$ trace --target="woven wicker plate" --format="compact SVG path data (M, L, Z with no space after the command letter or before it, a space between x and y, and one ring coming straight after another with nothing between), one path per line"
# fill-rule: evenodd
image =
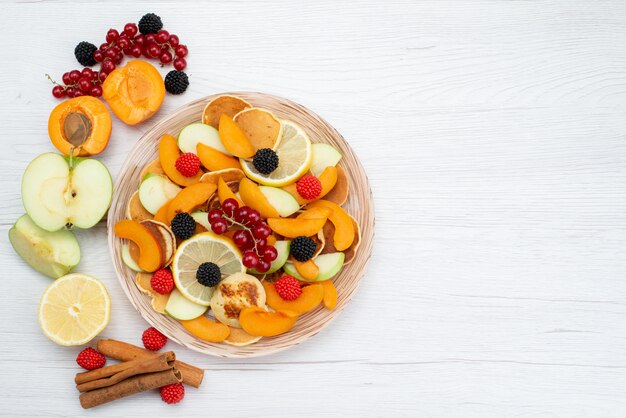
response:
M240 96L255 106L267 108L280 118L292 120L304 127L313 142L323 142L331 144L343 153L341 164L350 180L350 191L348 200L343 206L357 221L361 227L362 241L354 260L343 268L333 280L338 292L337 307L332 312L321 307L300 317L294 327L285 334L269 338L263 338L254 344L242 347L204 341L191 335L175 320L166 315L157 313L150 305L150 297L142 293L134 283L135 273L123 263L120 252L121 242L112 231L115 223L125 218L128 201L139 186L139 175L144 166L158 156L158 142L163 134L168 133L176 136L184 126L200 120L203 109L208 101L219 95L214 95L189 103L156 125L137 142L125 161L115 185L115 191L107 222L109 248L118 278L126 294L137 311L152 325L174 341L199 352L222 357L251 357L271 354L299 344L318 333L342 312L354 294L363 275L371 254L374 231L374 213L371 191L366 174L357 157L342 136L324 120L303 106L282 98L260 93L234 92L228 94Z

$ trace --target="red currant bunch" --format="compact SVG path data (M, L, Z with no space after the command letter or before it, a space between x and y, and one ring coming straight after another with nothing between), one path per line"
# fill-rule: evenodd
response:
M217 208L210 211L208 215L208 219L213 232L219 235L226 233L230 228L235 231L232 237L233 241L242 252L242 262L246 268L254 269L262 274L270 270L271 262L277 258L278 253L274 246L267 244L267 239L271 233L271 229L262 219L259 212L247 206L239 206L238 201L230 197L222 203L221 208Z
M103 92L101 85L103 79L100 73L89 68L83 68L83 70L74 70L64 73L62 77L62 83L58 83L54 81L48 76L49 79L55 84L52 90L53 97L62 98L66 96L71 98L85 95L89 95L95 97L100 97Z

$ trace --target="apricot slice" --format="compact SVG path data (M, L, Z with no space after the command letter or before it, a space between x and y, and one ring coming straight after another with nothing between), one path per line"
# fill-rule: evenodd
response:
M297 216L297 219L308 219L322 218L327 218L332 214L332 210L326 207L320 206L321 207L308 208L302 212Z
M252 146L255 152L260 149L265 148L270 148L276 150L282 138L282 125L279 119L267 110L260 108L246 108L233 117L234 121L241 127Z
M87 156L99 154L107 147L112 127L111 117L107 108L100 100L90 96L81 96L64 101L55 107L49 116L48 125L48 131L52 144L62 153L69 156L72 151L74 156Z
M202 315L192 320L180 320L180 322L187 331L198 338L211 342L221 342L228 338L231 329L226 325L220 322L216 322L211 320L205 316Z
M263 308L256 306L250 306L241 310L239 317L239 321L243 329L251 335L268 337L278 335L286 332L293 327L298 317L297 312L286 310L279 310L275 312L268 312Z
M154 272L162 265L163 257L158 239L144 226L137 222L132 220L122 220L117 223L114 228L114 232L118 237L127 239L134 242L139 248L140 254L137 263L141 269L147 272Z
M355 237L355 228L351 217L341 207L334 203L324 200L319 200L309 204L307 208L324 207L331 209L332 213L328 218L332 223L335 228L333 239L334 246L337 251L343 251L350 247Z
M207 202L211 195L215 192L217 188L214 184L202 183L197 183L185 188L178 193L172 200L168 209L168 220L167 224L170 224L175 215L180 212L186 212L190 213L195 208Z
M174 182L181 186L186 187L197 183L200 179L203 173L201 172L192 177L185 177L176 169L175 164L176 161L180 155L180 152L177 144L177 140L172 135L166 134L161 139L159 145L159 161L162 168L166 175Z
M241 165L238 159L227 155L219 151L214 148L199 142L196 147L196 152L203 166L210 171L214 171L231 168L241 169Z
M349 193L349 181L344 169L340 165L335 166L337 173L337 179L335 184L333 188L323 197L327 200L341 206L345 203L348 197Z
M268 218L267 221L271 229L278 234L288 238L294 238L300 236L312 236L322 229L328 218L322 217L320 218L308 219L286 218Z
M174 198L172 198L164 204L161 207L154 216L154 220L162 223L167 224L168 221L169 207Z
M239 199L224 180L222 177L219 177L218 183L218 187L217 192L220 203L223 203L226 199L231 198L235 199L238 202L239 206L244 206L243 202Z
M255 150L248 139L244 131L236 124L232 118L223 113L220 117L218 130L220 139L227 151L237 157L244 158L249 158L253 156L255 152Z
M279 218L280 216L278 212L269 202L256 183L244 177L240 182L239 187L239 193L243 202L248 206L258 211L263 218Z
M165 88L163 80L158 70L152 65L146 61L138 60L131 60L123 67L116 69L108 75L103 84L103 97L117 117L125 123L130 125L134 125L150 118L160 107L163 101L165 93Z
M266 292L266 304L276 311L285 310L289 310L302 314L314 309L323 301L324 291L322 284L315 284L303 287L301 295L296 299L292 301L283 300L275 289L274 283L262 282Z
M223 95L214 99L205 106L202 118L203 123L210 125L217 129L219 125L219 121L222 114L225 114L232 118L238 113L247 108L252 106L249 103L239 97L227 95Z
M301 262L294 259L293 264L297 271L304 279L312 281L316 279L319 273L319 268L311 258L305 262Z
M313 199L304 199L297 191L296 185L295 183L282 187L286 191L290 193L297 201L301 206L306 204L320 199L332 191L336 184L338 177L338 172L336 166L328 166L320 175L318 178L322 186L322 190L320 194L317 198Z
M139 193L135 192L131 197L128 204L126 216L129 218L138 222L148 219L153 219L152 214L145 209L141 203L139 197Z
M322 301L325 308L332 310L336 307L338 297L336 288L331 280L326 280L319 283L323 288L323 297Z

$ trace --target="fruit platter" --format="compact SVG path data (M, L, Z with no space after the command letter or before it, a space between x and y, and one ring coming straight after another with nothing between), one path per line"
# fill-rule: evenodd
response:
M370 256L374 229L374 212L366 173L348 144L336 130L313 112L287 99L260 93L231 92L217 94L192 102L159 122L136 143L126 160L116 182L107 221L109 248L118 278L132 305L151 325L172 340L199 352L224 357L248 357L270 354L292 347L315 335L339 315L354 294Z

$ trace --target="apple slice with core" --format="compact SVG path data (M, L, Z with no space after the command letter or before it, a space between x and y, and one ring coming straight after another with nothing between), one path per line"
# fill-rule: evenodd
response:
M204 314L208 310L208 306L203 306L189 300L183 296L178 289L174 289L171 293L165 309L166 313L176 319L181 320L192 320Z
M342 154L336 149L329 144L321 143L312 144L312 162L309 170L314 176L319 177L326 167L332 166L336 166L342 158Z
M327 280L339 272L343 264L345 257L344 252L338 252L334 253L322 254L313 259L315 263L319 268L319 274L315 279L311 280L306 279L299 274L293 263L287 262L283 267L286 273L302 281L306 281L310 282Z
M183 128L179 134L178 139L178 146L183 153L197 153L197 144L201 143L210 147L228 156L232 156L224 146L221 140L217 129L209 125L202 123L193 123Z
M162 206L177 195L182 189L167 178L166 176L160 175L147 174L139 186L139 199L144 208L154 216Z
M259 188L268 201L280 215L282 217L287 217L298 211L300 209L300 205L291 194L279 188L267 186L259 186Z
M85 229L92 227L102 219L109 207L112 198L113 188L111 176L107 168L100 162L93 159L65 157L55 153L45 153L35 158L27 167L22 178L22 198L24 206L32 221L40 227L49 231L55 231L65 227L70 228L74 226Z
M79 263L81 254L79 245L72 231L66 230L61 230L53 232L47 231L37 226L28 215L22 215L9 231L9 239L16 253L35 270L51 278L57 278L67 274Z

